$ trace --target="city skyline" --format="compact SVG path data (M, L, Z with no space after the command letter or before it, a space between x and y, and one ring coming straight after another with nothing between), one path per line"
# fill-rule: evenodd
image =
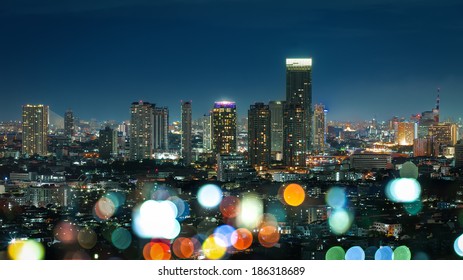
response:
M462 117L458 106L463 100L460 81L463 74L459 66L463 59L460 50L463 44L459 35L463 21L457 12L462 5L457 1L435 2L363 1L347 4L337 1L332 6L311 1L294 1L286 3L251 1L203 1L198 4L188 1L174 2L160 1L156 3L140 0L131 3L102 1L98 3L82 2L74 4L58 4L45 1L39 5L29 1L7 3L0 17L0 22L7 27L0 33L7 43L0 46L1 74L0 92L8 98L8 105L0 113L0 120L20 120L22 104L45 104L61 116L69 108L81 119L115 120L122 121L130 118L129 104L135 100L144 100L169 107L172 120L180 120L179 100L192 100L194 120L208 112L215 101L226 100L236 101L238 117L245 116L248 106L257 102L283 100L285 95L284 59L288 57L313 57L313 104L323 103L330 111L329 120L364 120L374 118L385 120L395 115L405 117L433 108L437 88L441 88L442 119ZM179 69L186 73L179 83L176 75L170 75Z

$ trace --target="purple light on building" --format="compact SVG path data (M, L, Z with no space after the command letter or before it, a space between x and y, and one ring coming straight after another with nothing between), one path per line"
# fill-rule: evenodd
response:
M236 103L231 101L219 101L214 103L214 108L236 108Z

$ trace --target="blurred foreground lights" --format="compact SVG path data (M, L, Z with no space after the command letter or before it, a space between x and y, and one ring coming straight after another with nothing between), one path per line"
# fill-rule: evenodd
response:
M343 248L339 246L335 246L331 248L326 252L325 257L326 260L344 260L345 258L345 254L346 254Z
M245 250L249 248L252 244L253 240L253 236L251 232L248 229L244 228L239 228L232 233L231 238L231 242L234 248L238 250Z
M158 238L173 239L179 235L181 228L179 223L176 219L178 211L176 205L170 201L159 201L149 200L144 202L141 206L134 209L133 214L133 219L132 223L135 234L142 238Z
M328 191L326 195L326 201L328 205L335 209L344 207L346 205L347 199L346 193L344 188L337 187L333 187L328 190Z
M406 178L417 179L419 175L418 167L413 163L409 161L402 165L402 167L399 172L401 178Z
M393 258L393 250L388 246L383 246L385 247L381 247L376 251L375 256L375 260L392 260Z
M399 179L395 179L388 184L385 191L388 198L393 202L408 203L414 202L420 198L421 192L421 187L418 181L414 179L406 178L401 178Z
M173 242L172 249L175 255L176 256L181 259L188 259L192 257L195 251L195 245L193 240L189 238L179 237L181 238L178 238Z
M305 190L298 184L293 183L286 186L282 188L284 203L291 206L298 206L302 204L304 202L305 198Z
M149 242L144 246L143 251L143 255L146 260L170 260L171 258L171 253L170 246L163 242Z
M463 235L460 235L454 242L454 251L461 257L463 257Z
M77 239L80 246L85 249L91 249L96 245L97 241L97 236L95 232L90 228L87 227L79 231L78 236L77 234Z
M365 253L363 249L359 246L356 246L349 248L345 255L345 260L365 260Z
M249 193L251 194L245 194L241 201L241 205L239 213L237 217L237 223L239 227L243 227L245 228L252 229L258 226L261 220L263 213L263 203L261 199L255 194Z
M329 217L328 222L330 229L334 234L339 235L346 233L350 228L352 224L353 220L352 215L347 211L343 209L337 209L332 212Z
M62 221L64 222L60 222L55 226L54 231L54 235L56 239L66 244L74 243L76 241L77 237L78 234L77 229L71 222L67 221Z
M112 244L117 248L121 250L124 250L128 248L132 242L132 238L131 234L127 229L123 228L118 228L112 232L111 237Z
M102 220L107 220L113 216L115 214L116 210L116 206L114 202L108 197L101 197L97 202L95 205L94 210L96 217Z
M216 207L220 203L222 199L222 195L223 195L221 190L218 186L211 184L206 184L200 188L197 194L197 198L200 205L206 208L212 208Z
M232 235L235 230L236 229L229 225L221 225L214 230L214 235L217 237L222 239L226 247L228 247L232 246L232 240L231 242Z
M222 236L219 236L215 234L212 234L206 239L202 245L202 247L203 253L205 257L211 260L217 260L222 258L225 256L227 249L226 244L224 241Z
M228 196L224 198L223 199L220 203L219 209L223 216L227 218L234 218L238 215L240 208L240 199L234 196Z
M270 225L267 225L259 229L258 238L259 242L263 247L270 248L274 246L279 242L280 236L278 229L278 227Z
M44 246L40 243L34 240L22 240L18 241L14 241L9 244L7 250L9 258L13 260L40 260L44 259L45 253Z
M393 260L411 260L411 253L410 249L406 246L398 246L393 252Z

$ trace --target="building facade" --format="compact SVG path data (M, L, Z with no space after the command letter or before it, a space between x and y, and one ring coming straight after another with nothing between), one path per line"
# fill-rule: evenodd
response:
M64 133L67 138L72 139L75 133L75 128L73 111L69 110L68 109L65 113L64 122Z
M153 157L154 151L154 115L155 105L148 102L141 101L132 103L131 110L130 133L130 159L135 160L148 159Z
M270 166L271 158L271 112L269 106L262 103L256 103L250 106L248 113L248 151L250 164L257 169L265 169Z
M28 104L23 106L22 111L22 127L23 131L22 142L22 153L25 154L32 155L37 154L43 156L47 155L48 150L47 147L48 135L49 113L49 107L42 105L32 105Z
M315 151L319 151L321 152L325 150L326 142L326 116L327 112L328 112L323 104L317 104L314 106L313 129L313 148Z
M99 131L99 150L100 158L105 159L109 159L118 155L118 138L117 131L109 127L105 127L105 129Z
M279 155L281 156L283 149L283 123L284 101L270 101L269 106L271 118L271 150L272 154L274 154L276 159L279 159Z
M181 141L182 147L181 151L184 164L187 165L191 164L192 160L192 105L190 101L182 102L181 111L181 126L182 136Z
M283 126L284 124L283 135L284 151L283 155L285 165L293 167L305 167L305 160L311 148L312 103L312 80L311 76L312 66L312 58L294 59L286 59L286 102L284 110Z
M236 135L237 125L236 106L235 102L222 101L220 102L215 102L212 112L211 116L212 142L212 151L216 154L226 154L235 153L237 150L237 146Z

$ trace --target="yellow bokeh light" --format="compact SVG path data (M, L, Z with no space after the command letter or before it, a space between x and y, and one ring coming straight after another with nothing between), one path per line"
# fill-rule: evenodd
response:
M210 235L204 242L202 246L202 249L204 254L208 259L215 260L221 259L225 254L227 249L221 241L213 235Z

